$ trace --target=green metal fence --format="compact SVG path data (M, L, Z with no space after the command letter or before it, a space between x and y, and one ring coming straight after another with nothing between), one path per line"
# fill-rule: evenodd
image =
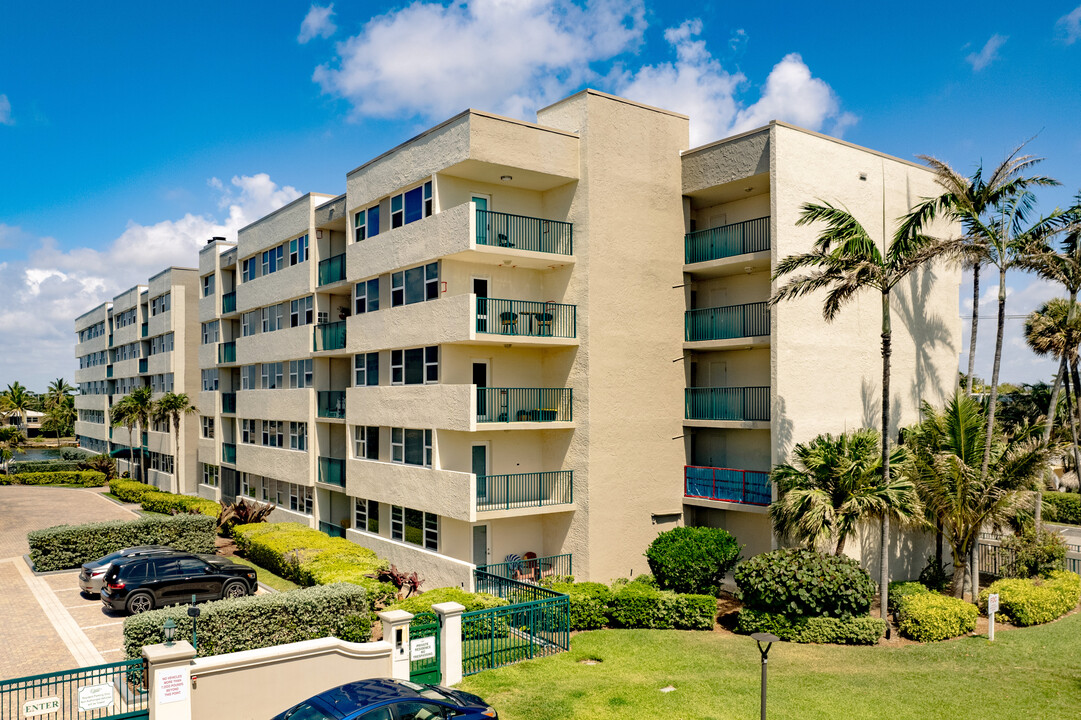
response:
M326 457L319 457L318 462L318 478L319 482L345 488L345 461L342 459Z
M744 421L770 421L769 387L746 387L710 388L687 388L685 392L685 419L701 420Z
M690 264L768 250L770 245L769 217L764 217L687 234L685 238L685 263Z
M571 388L499 388L477 387L477 422L571 422L573 418L573 392Z
M13 720L39 716L53 720L113 720L148 717L148 695L142 684L143 660L135 659L59 672L0 681L0 718Z
M440 656L441 653L439 631L441 623L438 615L430 612L421 612L416 614L410 622L409 634L410 642L410 678L413 682L441 684ZM414 653L414 642L419 640L428 641L420 644L428 646L435 652ZM413 659L413 654L423 654L429 656Z
M346 255L343 253L321 261L318 266L318 284L321 286L344 280L346 272Z
M344 419L346 406L346 395L344 391L318 391L317 396L317 404L318 416L323 418Z
M477 487L477 511L485 511L547 506L573 503L573 470L497 475L478 475L476 479Z
M549 337L572 338L576 337L576 306L552 302L527 301L477 297L476 332L480 333L535 337Z
M1000 577L1005 575L1006 569L1013 559L1013 551L1000 545L1003 537L982 532L979 542L979 565L980 573ZM1081 546L1073 544L1066 544L1067 552L1063 569L1070 572L1081 574Z
M768 307L765 302L689 310L685 312L685 340L689 342L696 341L731 339L762 336L767 336L770 332Z
M772 488L769 472L698 466L685 466L685 496L730 502L768 506L772 500Z
M512 579L536 579L552 576L573 576L573 564L572 553L553 556L545 556L514 561L477 566L476 570L486 575ZM486 578L485 582L492 582Z
M478 209L476 219L476 244L567 255L571 255L573 250L573 227L571 223L536 218Z
M313 329L313 350L316 352L330 350L337 350L345 348L346 336L346 321L337 321L335 322L318 325Z

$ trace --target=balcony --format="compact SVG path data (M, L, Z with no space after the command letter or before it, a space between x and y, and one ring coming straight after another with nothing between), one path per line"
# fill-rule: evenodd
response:
M236 291L223 294L222 299L222 314L228 314L236 312Z
M685 263L690 264L716 260L745 254L765 251L770 249L769 216L691 233L685 235Z
M476 485L477 511L494 511L568 504L573 504L573 471L562 471L527 473L502 475L476 476Z
M499 388L477 387L477 422L573 422L572 401L572 388Z
M573 227L570 223L477 209L476 214L476 244L530 251L566 255L573 255Z
M685 341L692 342L733 339L766 336L770 335L770 320L768 307L765 302L690 310L685 312Z
M236 465L236 444L232 443L222 443L222 462Z
M106 377L109 378L113 378L113 366L111 365L107 367L106 372Z
M220 364L236 362L236 342L234 341L219 343L218 348L218 363Z
M221 414L236 414L236 392L223 392L221 395L221 407L222 405Z
M321 286L338 282L344 280L346 276L346 255L343 253L319 262L318 269L318 285Z
M321 521L319 523L319 530L331 537L338 538L345 538L345 528L341 526L327 522Z
M345 460L341 459L326 457L318 457L318 481L325 484L332 485L343 488L345 487Z
M481 333L525 337L543 337L576 338L576 306L551 302L542 302L485 298L477 297L476 302L476 332Z
M768 506L772 499L771 485L768 472L709 467L685 466L685 497L762 506Z
M770 418L770 387L743 387L711 388L687 388L685 392L685 419L692 420L757 422L768 422Z
M148 326L148 322L143 322L141 325L141 337L144 338L148 337L148 333L149 329Z
M346 341L346 321L340 321L318 325L313 329L313 349L315 352L344 349Z
M318 416L322 418L339 419L344 420L346 411L346 395L345 391L318 391L317 396L317 400Z
M148 374L148 359L139 359L138 372L141 374Z

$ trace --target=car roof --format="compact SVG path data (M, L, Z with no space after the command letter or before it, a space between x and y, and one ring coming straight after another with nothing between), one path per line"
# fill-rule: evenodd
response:
M166 559L197 558L197 556L191 553L183 552L174 550L167 553L162 553L150 555L134 555L121 558L114 562L114 567L121 567L144 561Z
M323 704L337 712L347 714L364 707L382 702L406 699L424 699L420 693L391 679L366 679L352 682L330 689L316 696Z

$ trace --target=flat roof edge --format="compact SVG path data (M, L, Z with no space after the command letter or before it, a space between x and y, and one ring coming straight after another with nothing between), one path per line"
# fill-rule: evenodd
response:
M89 310L78 316L73 319L76 323L80 320L86 317L103 308L107 308L111 307L111 301L103 301L103 302Z
M242 227L238 229L238 234L265 221L279 213L284 211L290 208L297 203L317 197L331 198L336 197L327 193L307 192L292 201Z

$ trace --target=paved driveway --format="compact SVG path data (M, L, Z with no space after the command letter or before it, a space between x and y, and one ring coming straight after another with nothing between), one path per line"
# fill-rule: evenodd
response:
M92 489L75 489L27 486L0 486L0 559L22 556L29 551L26 541L27 531L63 524L76 524L117 519L129 520L138 517L135 513L102 496L100 492Z

